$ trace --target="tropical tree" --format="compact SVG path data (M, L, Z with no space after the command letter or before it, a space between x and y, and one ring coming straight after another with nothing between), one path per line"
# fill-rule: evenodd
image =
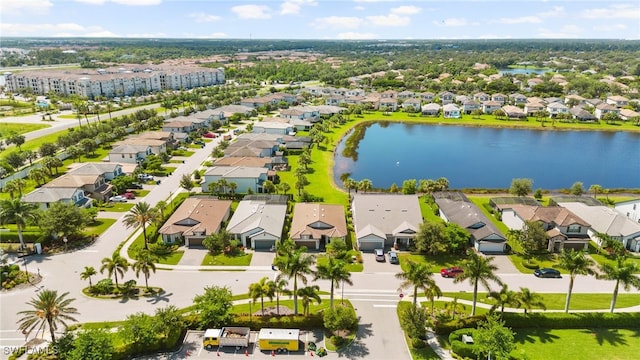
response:
M301 281L304 285L308 284L307 275L312 274L311 266L315 263L315 256L306 253L307 249L303 246L296 249L295 244L290 238L279 243L276 248L277 255L274 261L274 265L278 268L280 272L276 279L286 278L293 281L294 311L294 315L298 315L298 304L297 300L298 294L298 281Z
M373 187L372 181L368 179L363 179L358 182L357 188L358 190L363 192L364 193L371 190Z
M588 192L592 192L594 194L594 198L596 198L598 193L602 193L603 191L603 189L601 185L597 184L593 184L589 187Z
M616 281L610 307L610 312L614 311L618 295L619 287L622 284L624 290L629 291L633 287L640 290L640 279L635 274L638 269L637 263L626 261L625 256L618 256L616 259L616 264L612 265L608 263L605 263L599 266L601 273L598 277L603 279Z
M23 195L22 191L26 186L26 182L24 179L18 178L13 180L9 181L5 184L5 192L10 192L10 196L13 200L14 193L16 193L16 191L19 198Z
M155 208L158 215L158 221L160 222L164 222L165 216L165 211L168 205L166 201L162 200L161 200L156 203Z
M333 257L329 257L327 262L322 264L318 264L315 275L314 280L321 279L330 280L331 284L330 291L330 308L333 308L334 294L334 289L340 287L340 283L346 283L350 285L354 285L351 279L351 273L346 268L346 263Z
M566 298L565 307L564 311L568 314L571 296L575 278L578 275L592 275L594 273L591 267L594 263L594 261L586 256L584 252L571 249L570 251L563 250L560 255L559 264L560 267L565 269L569 272L570 278L569 286Z
M29 171L29 178L33 180L37 183L38 186L40 186L45 183L46 183L47 177L47 172L45 169L41 168L34 168Z
M472 250L467 251L468 258L462 261L461 266L463 272L454 279L454 283L462 282L468 279L473 286L473 302L471 314L473 317L475 314L477 299L478 285L482 284L485 289L490 290L489 279L502 286L502 281L494 274L498 267L492 264L493 257L484 257L476 253Z
M232 196L235 196L235 192L236 192L238 186L237 183L233 182L229 182L227 185Z
M20 198L14 199L5 199L0 202L0 224L14 223L16 226L20 243L21 249L27 248L24 240L22 231L26 226L29 221L36 221L38 217L38 207L36 204L23 202Z
M129 269L129 264L127 260L116 253L114 253L111 258L106 257L101 260L102 265L100 269L100 273L107 271L109 277L114 276L116 287L118 287L118 273L122 279L125 272Z
M279 304L280 294L284 294L289 292L286 288L289 282L285 279L277 279L277 278L273 281L273 285L276 297L276 311L278 316L280 315L279 308Z
M518 307L524 308L524 313L527 314L528 310L532 310L535 306L546 310L546 306L542 301L542 296L536 293L532 292L527 288L520 287L520 291L516 295L518 302Z
M85 266L84 270L80 275L81 279L84 280L89 280L90 286L90 287L94 286L92 284L91 277L97 275L97 273L94 267L89 266Z
M269 278L265 276L255 283L249 284L249 295L255 304L259 297L261 301L261 310L263 316L264 314L264 296L268 297L272 301L276 291L274 282L269 280Z
M141 226L143 231L144 244L144 248L148 250L148 242L146 230L146 225L154 221L157 217L157 212L148 203L144 202L138 202L124 218L124 223L128 228Z
M36 335L42 330L44 335L45 328L49 329L51 337L53 343L55 343L55 332L62 324L66 329L68 321L78 321L72 315L78 314L77 309L69 305L76 299L71 298L67 298L68 292L59 295L56 290L42 289L37 296L32 299L26 304L32 306L31 310L20 311L18 314L24 316L18 320L18 329L25 331L28 336L34 329L37 329Z
M505 306L518 307L519 303L519 300L516 292L509 290L507 285L503 284L500 291L490 291L487 297L493 299L494 303L490 310L491 312L495 311L500 306L500 312L504 313Z
M71 145L65 150L72 159L77 159L78 162L81 162L81 156L85 153L83 149L78 146L74 145Z
M430 292L434 289L435 294L442 293L433 278L433 273L431 273L428 264L415 262L408 260L407 263L407 270L396 274L395 277L404 281L400 285L399 290L401 290L412 287L414 288L413 299L413 305L417 306L417 297L418 289L422 289Z
M320 304L322 300L318 293L319 291L319 286L315 285L299 288L296 293L301 299L303 307L303 312L305 316L309 316L309 312L310 304L315 301L318 304Z
M512 180L511 185L509 191L510 194L517 196L526 196L533 191L532 190L533 180L526 178L516 178Z
M136 277L139 277L139 274L142 273L145 279L145 287L149 290L148 282L151 272L155 273L156 269L155 263L158 259L148 250L143 250L138 253L136 261L133 263L132 268L135 272Z
M352 189L356 189L358 185L358 184L354 179L350 178L346 178L343 182L344 187L348 190L348 194L350 199L350 193Z

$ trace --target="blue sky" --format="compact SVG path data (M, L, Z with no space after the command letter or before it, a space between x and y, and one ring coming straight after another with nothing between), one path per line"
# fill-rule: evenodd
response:
M194 0L0 0L0 36L43 37L73 36L94 37L285 39L482 39L505 38L565 38L592 39L598 38L640 39L640 1L504 0L423 0L405 1L383 0L264 0L242 1Z

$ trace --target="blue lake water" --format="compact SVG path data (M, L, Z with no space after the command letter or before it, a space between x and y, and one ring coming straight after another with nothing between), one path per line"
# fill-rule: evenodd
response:
M569 188L575 181L582 181L586 189L592 184L599 184L605 188L640 188L640 133L622 132L568 131L547 131L394 123L377 122L369 125L357 147L357 156L344 157L345 143L353 132L343 138L335 152L334 176L337 184L342 184L338 176L348 172L354 180L370 179L376 188L388 188L393 182L400 186L405 179L435 179L446 176L452 188L509 188L512 178L532 178L534 188L553 189Z

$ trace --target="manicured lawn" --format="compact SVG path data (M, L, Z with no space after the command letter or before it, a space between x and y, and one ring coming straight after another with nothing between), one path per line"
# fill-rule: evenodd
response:
M571 299L570 310L585 310L608 309L610 305L612 294L607 293L597 294L573 293ZM563 310L566 298L566 294L562 293L539 293L548 310ZM640 294L625 294L619 294L616 304L616 309L640 305ZM446 292L442 296L472 301L473 292ZM483 303L492 304L491 300L486 298L487 293L482 293L478 292L478 301ZM547 280L553 281L552 278ZM516 291L519 289L511 289Z
M362 272L363 270L363 264L356 261L356 262L349 263L346 265L346 269L350 272ZM318 265L322 264L326 264L328 261L328 256L323 254L317 256L316 260ZM355 256L357 253L357 251L353 250L350 251L350 257L352 253Z
M431 256L416 254L403 253L399 253L400 263L402 271L407 271L407 261L410 260L414 262L421 263L427 263L430 267L432 273L439 273L442 268L446 268L458 265L464 257L460 255L445 255Z
M184 254L184 251L180 250L181 251L175 251L167 255L159 257L158 262L158 263L168 265L177 265L181 259Z
M103 218L98 218L92 226L85 228L85 234L90 235L100 235L110 227L117 220L113 219Z
M248 313L251 311L255 312L260 311L261 307L260 299L258 298L254 304L247 303L234 305L231 312L234 314L239 314ZM309 309L310 315L329 308L330 302L328 298L322 300L320 304L316 303L315 301L310 305ZM280 295L280 306L285 306L293 310L294 304L292 297ZM275 307L276 305L275 296L273 301L269 301L269 298L265 298L264 305L265 308L270 307ZM303 308L301 299L298 296L298 310L299 314L303 314ZM334 306L341 303L340 298L334 295ZM350 302L345 299L344 303L349 306L352 306ZM318 292L322 296L323 292Z
M421 196L419 199L419 204L422 216L425 220L425 221L438 222L443 222L444 220L436 214L430 204L425 201L426 196Z
M236 256L228 256L224 254L220 254L214 256L209 253L207 253L202 261L201 265L206 266L206 265L227 266L249 266L252 258L252 253L245 253L244 255Z
M445 309L445 305L449 303L448 301L441 301L436 299L434 302L434 313L439 313L437 312ZM466 314L470 314L472 306L465 304L459 304L459 308L458 308L457 312L461 312ZM489 309L484 308L480 307L476 307L476 315L481 315L489 313ZM426 309L430 312L431 310L431 301L426 301L420 303L422 307Z
M545 254L543 255L536 255L532 257L531 261L536 263L540 268L552 268L556 269L565 275L568 272L564 269L558 267L558 263L556 259L556 254ZM507 255L514 265L521 273L530 274L534 273L534 269L530 269L524 266L523 263L525 259L522 255L516 254Z
M502 233L506 236L509 230L507 226L503 223L497 219L491 214L489 212L482 204L489 204L489 199L494 196L482 196L468 195L469 200L473 202L492 222Z
M135 205L132 203L117 203L112 202L105 204L98 207L100 211L119 212L126 212L130 210Z
M629 360L638 358L638 349L640 349L640 329L518 329L515 339L517 344L516 348L511 354L515 359L540 360L552 359L557 360L572 359L592 359Z
M131 190L132 193L137 197L143 197L149 194L150 192L150 190L142 190L138 189L140 190Z
M403 332L408 348L411 354L412 360L439 360L440 358L430 346L426 345L424 348L418 349L413 348L410 343L410 339L406 332Z
M595 242L590 242L589 247L590 257L600 265L607 264L614 267L617 266L617 262L614 257L606 254L607 253L600 254L597 249ZM628 256L626 260L628 262L632 262L637 264L638 269L635 273L640 273L640 257Z
M23 134L30 132L45 128L50 127L50 125L44 124L28 124L18 123L0 122L0 139L8 138L7 137L10 133Z

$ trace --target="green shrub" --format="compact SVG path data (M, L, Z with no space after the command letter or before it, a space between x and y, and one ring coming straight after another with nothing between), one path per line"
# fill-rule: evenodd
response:
M230 326L236 326L249 327L253 330L258 330L263 327L270 328L297 328L305 330L310 330L324 327L322 314L313 314L307 317L299 315L297 316L290 315L284 316L250 316L247 314L233 316Z
M628 313L609 313L589 312L587 313L534 313L526 315L522 313L503 313L503 319L505 322L505 326L515 328L541 328L564 329L597 328L637 328L640 323L640 312Z
M486 320L486 316L482 315L476 315L476 316L457 319L446 322L441 322L436 324L434 328L435 332L440 335L445 335L450 333L455 330L467 328L476 328L479 323Z
M333 336L332 336L330 340L333 345L337 348L341 347L342 346L346 343L346 341L343 337L335 335Z
M90 290L92 292L90 293L104 295L112 293L114 288L113 281L109 278L98 281Z
M539 264L537 262L533 261L531 261L523 260L522 263L523 266L528 269L535 270L540 268Z
M473 353L474 345L472 344L466 344L459 340L454 340L456 341L451 342L451 349L454 353L463 358L468 358L475 359L476 357L477 356Z
M426 344L424 340L417 338L411 338L411 347L415 349L420 349L426 347Z

